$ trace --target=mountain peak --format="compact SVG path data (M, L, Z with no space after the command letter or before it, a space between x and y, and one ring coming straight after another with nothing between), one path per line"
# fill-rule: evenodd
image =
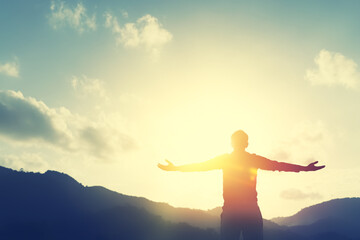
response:
M77 181L73 178L67 174L60 172L52 170L47 170L43 175L53 180L61 182L63 184L67 184L65 183L72 184L81 185L82 187L82 184Z

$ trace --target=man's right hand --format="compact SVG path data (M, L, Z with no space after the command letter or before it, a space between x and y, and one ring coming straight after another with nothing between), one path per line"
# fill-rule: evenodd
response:
M177 170L175 165L171 162L169 160L165 159L165 160L168 164L166 165L158 163L160 164L156 165L161 169L167 171L175 171Z

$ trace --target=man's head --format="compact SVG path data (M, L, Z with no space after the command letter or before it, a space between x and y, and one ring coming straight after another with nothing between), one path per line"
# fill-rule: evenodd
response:
M246 147L247 149L248 143L248 136L244 131L240 130L234 132L231 137L231 143L234 150L245 150Z

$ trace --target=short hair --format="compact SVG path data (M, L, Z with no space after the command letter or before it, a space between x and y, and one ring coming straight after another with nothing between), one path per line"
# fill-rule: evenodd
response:
M241 146L246 148L248 145L248 136L244 131L240 130L238 130L232 134L231 139L233 147L237 146Z
M235 132L234 132L231 137L232 140L244 140L248 141L248 136L243 130L239 130Z

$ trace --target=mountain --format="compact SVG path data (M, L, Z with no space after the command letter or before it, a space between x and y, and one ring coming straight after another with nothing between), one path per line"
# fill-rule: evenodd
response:
M288 229L295 233L301 233L308 236L320 236L325 234L325 233L333 236L338 235L338 239L360 239L360 224L359 220L360 216L360 198L346 198L342 199L336 199L311 206L303 209L294 215L289 217L281 217L272 219L270 220L280 225L288 226Z
M322 219L327 218L334 218L346 221L357 221L360 215L360 198L345 198L341 199L336 199L328 201L305 208L300 211L294 215L289 217L281 217L270 219L274 222L280 225L290 226L303 225L308 225L316 222Z
M48 171L44 173L20 172L5 168L0 166L0 189L4 197L0 198L1 206L7 205L12 206L16 206L16 208L6 208L0 217L0 224L2 219L18 219L20 215L24 215L31 216L32 213L42 213L43 217L50 218L53 216L60 218L65 214L64 209L66 207L74 215L86 212L96 212L105 209L118 206L133 206L143 208L153 214L162 216L166 215L166 220L177 222L187 222L195 226L204 228L218 226L218 220L216 216L211 217L205 211L182 208L175 208L165 203L159 203L151 201L141 197L136 197L124 195L98 186L90 187L86 187L79 183L68 175L54 171ZM57 205L57 209L52 207Z
M197 219L201 219L204 212L187 210L177 216L176 212L182 211L163 203L156 203L143 198L128 196L111 191L101 187L85 187L66 174L48 170L45 174L38 173L20 172L0 167L0 239L70 239L140 239L157 239L161 240L174 239L178 240L183 239L218 239L218 234L215 230L198 228L173 219L180 219L189 211ZM164 219L153 212L162 213L170 209L168 219Z
M218 239L218 227L220 223L221 207L206 211L182 208L175 208L165 203L154 202L144 198L124 195L99 186L91 187L84 186L68 175L54 171L48 171L44 173L21 172L2 167L0 167L0 239L90 239L152 239L156 240L205 239ZM357 227L356 222L351 221L359 214L351 215L349 211L343 212L343 218L332 218L326 218L328 212L333 210L334 205L326 205L326 209L319 211L317 204L311 212L315 215L305 214L296 215L286 218L278 218L273 221L264 220L264 230L265 240L330 240L360 240L355 238ZM341 227L339 221L349 221L354 224L342 224L349 227ZM355 208L359 205L351 203ZM311 222L305 219L313 219Z

